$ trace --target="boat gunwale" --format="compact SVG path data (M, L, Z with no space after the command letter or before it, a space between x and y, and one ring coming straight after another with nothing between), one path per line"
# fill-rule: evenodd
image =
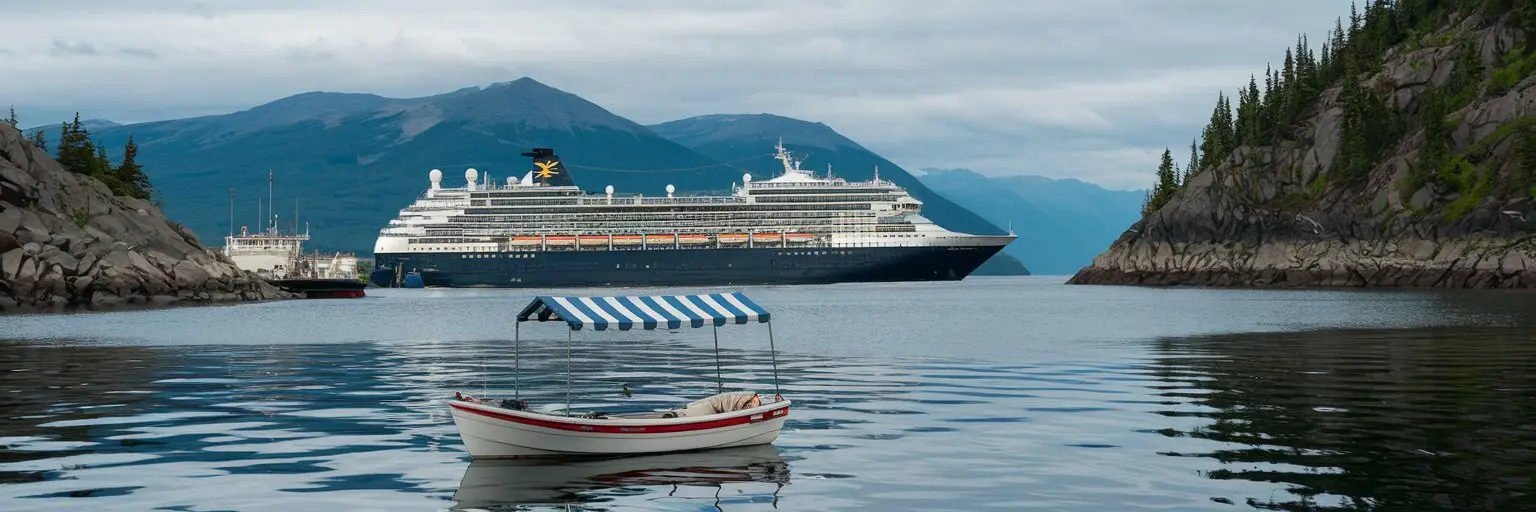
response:
M585 418L502 408L497 406L456 400L449 403L451 408L465 410L472 413L492 413L479 415L526 425L535 422L557 424L552 427L534 424L530 426L587 432L579 427L671 427L710 423L762 414L761 421L785 417L792 401L788 398L747 409L700 416L679 416L675 418ZM687 430L704 430L738 425L733 424L716 427L706 427ZM772 414L779 409L786 410L783 414ZM529 422L517 421L519 419L532 420ZM496 416L504 416L515 419L500 418ZM639 434L658 432L633 432Z

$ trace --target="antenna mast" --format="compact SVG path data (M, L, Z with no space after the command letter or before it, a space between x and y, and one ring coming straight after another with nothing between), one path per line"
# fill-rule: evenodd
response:
M234 212L235 198L234 188L232 186L229 190L229 201L230 199L229 208L229 231L228 236L232 237L233 235Z
M273 173L269 167L269 190L268 211L272 212L272 220L266 223L269 229L277 227L275 224L277 216L273 207L272 195L273 187Z

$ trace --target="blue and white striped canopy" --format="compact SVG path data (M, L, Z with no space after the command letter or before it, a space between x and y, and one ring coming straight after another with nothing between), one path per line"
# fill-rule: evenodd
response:
M696 328L711 324L721 326L730 323L769 322L770 314L745 296L737 292L697 295L584 297L564 297L538 296L518 314L517 321L565 321L573 331L589 326L598 331L611 329L626 330L637 328L648 330L661 328L676 329L686 324Z

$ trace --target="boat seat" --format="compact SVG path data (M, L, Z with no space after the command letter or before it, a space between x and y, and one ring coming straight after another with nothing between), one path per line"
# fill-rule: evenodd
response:
M761 405L761 400L756 392L730 392L719 394L693 402L680 411L680 416L695 417L749 409Z

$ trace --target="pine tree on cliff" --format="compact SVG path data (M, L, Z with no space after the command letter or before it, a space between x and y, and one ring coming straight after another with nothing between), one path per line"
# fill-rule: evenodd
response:
M1259 104L1259 113L1257 121L1259 126L1257 143L1261 145L1269 145L1273 140L1273 134L1277 132L1274 120L1278 117L1275 110L1278 105L1276 101L1276 90L1278 86L1274 71L1271 67L1267 66L1266 73L1265 87L1262 98Z
M1171 151L1166 148L1162 156L1162 161L1157 171L1157 180L1143 209L1143 215L1148 215L1162 207L1178 190L1180 185L1176 167L1171 157Z
M125 146L123 159L114 172L116 180L122 184L124 194L141 199L150 199L152 189L147 176L143 172L142 167L135 163L137 148L132 135L130 134Z
M1289 138L1289 125L1294 121L1298 109L1296 105L1300 102L1295 93L1297 86L1297 62L1293 55L1292 50L1287 47L1280 76L1280 96L1275 100L1280 104L1276 120L1278 132L1285 138ZM1300 47L1300 42L1298 42L1298 50Z
M1185 172L1186 178L1183 182L1187 183L1189 177L1196 175L1201 168L1201 157L1197 149L1198 141L1192 138L1190 149L1190 154Z
M1361 26L1363 21L1355 3L1351 1L1350 23L1345 34L1346 47L1345 48L1345 59L1347 63L1357 65L1363 64L1365 60L1362 52L1363 46L1360 36Z
M80 174L92 175L92 164L95 152L87 131L82 126L77 112L73 122L61 124L60 139L56 153L58 162L67 170Z
M1527 127L1520 131L1516 147L1518 162L1518 175L1525 179L1524 183L1536 183L1536 127ZM1536 186L1526 192L1536 195Z
M1330 77L1333 66L1332 50L1329 42L1325 41L1320 48L1319 55L1318 69L1316 73L1313 77L1312 87L1317 90L1321 90L1326 87L1330 82Z
M43 129L36 129L30 134L29 139L34 146L46 152L48 148L45 134Z
M1525 32L1526 50L1536 52L1536 2L1526 1L1515 1L1515 11L1516 17Z
M1241 92L1239 101L1235 142L1234 148L1249 145L1256 145L1260 143L1259 133L1262 124L1260 120L1261 94L1258 88L1256 78L1250 74L1250 81L1247 89Z
M19 123L14 109L14 105L10 106L8 118L4 121L7 123L13 128L18 128Z
M105 147L92 145L94 152L91 159L90 166L92 176L100 179L105 177L112 176L111 172L112 168L110 160L106 152Z

